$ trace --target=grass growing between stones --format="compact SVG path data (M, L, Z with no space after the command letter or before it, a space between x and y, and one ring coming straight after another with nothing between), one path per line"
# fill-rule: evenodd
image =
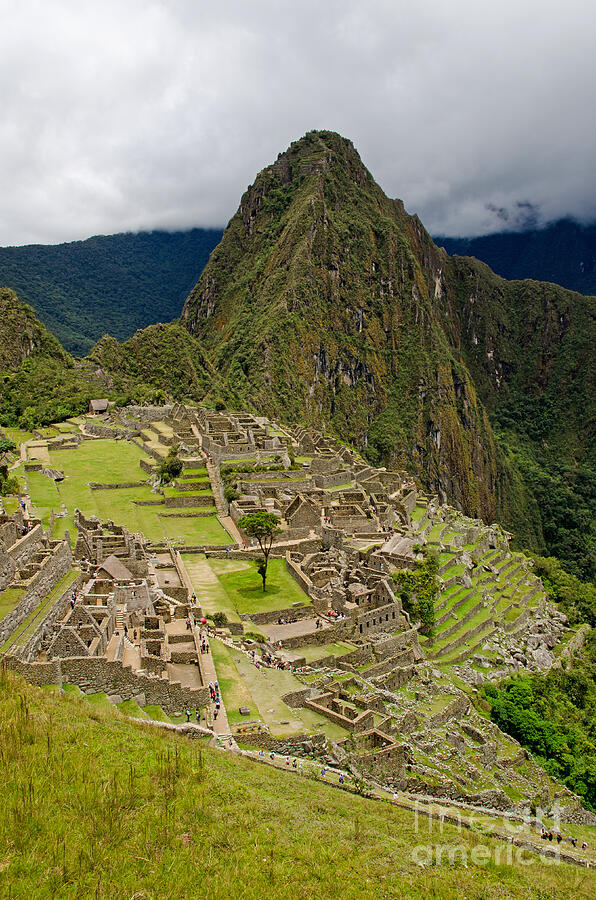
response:
M507 860L508 845L446 824L429 834L427 820L417 821L412 812L350 794L317 781L204 747L197 743L125 720L114 710L92 709L84 698L58 696L30 686L6 672L0 679L0 775L3 785L3 814L0 820L0 895L15 898L92 898L118 900L149 898L231 897L254 898L394 898L528 898L594 897L596 879L593 872L543 864L534 856L530 865L498 863L494 855ZM423 847L422 858L431 861L421 867L411 855L415 847ZM486 864L474 865L472 852Z
M24 588L15 588L9 587L0 593L0 621L7 615L14 610L26 592Z
M267 591L263 592L261 579L254 564L248 561L209 559L209 564L214 571L236 610L240 614L251 614L286 609L298 604L304 606L311 605L310 600L286 570L285 561L280 559L273 559L269 561L267 573Z
M251 663L247 657L238 651L231 650L230 654L243 681L258 708L260 714L274 736L279 737L307 733L312 734L323 731L327 737L336 741L344 739L349 735L347 731L316 712L305 708L291 708L281 699L284 694L303 689L304 685L288 671L282 670L263 668L258 671Z
M70 569L63 577L46 597L42 599L38 605L22 623L18 627L0 649L0 652L4 652L14 646L23 646L31 636L37 627L48 612L53 604L69 587L76 579L80 572L75 569Z
M292 653L299 657L303 657L307 663L332 655L338 658L356 649L355 645L342 642L335 642L331 643L318 645L305 645L301 647L292 648Z

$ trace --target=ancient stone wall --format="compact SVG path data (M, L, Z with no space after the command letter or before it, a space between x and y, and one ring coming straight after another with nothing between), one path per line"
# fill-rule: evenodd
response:
M269 733L262 730L236 734L237 743L252 746L256 746L264 750L275 752L283 756L308 756L323 757L327 754L326 739L324 734L319 734L281 738L276 738Z
M407 649L392 657L388 657L380 662L375 664L368 668L364 674L368 678L373 678L387 674L395 668L414 665L415 659L414 652L410 649Z
M145 485L145 481L135 481L133 482L111 483L100 483L90 482L89 486L91 490L101 490L120 489L141 487Z
M329 627L304 635L299 635L283 639L283 645L284 649L291 649L297 647L315 645L323 643L329 643L349 639L352 629L350 620L343 620Z
M18 672L29 681L38 684L50 684L67 682L77 684L84 692L102 692L119 697L122 701L132 699L141 693L145 695L146 704L160 705L167 714L177 714L186 707L193 708L203 707L210 701L208 688L192 690L158 677L135 674L128 668L116 661L109 661L103 658L79 658L57 659L47 663L28 663L13 657L6 657L6 664L12 669Z
M43 561L38 572L28 585L24 596L12 612L7 615L0 623L0 641L2 642L8 639L19 626L51 591L72 566L72 555L70 545L67 541L62 541L54 550L54 552Z
M285 555L286 563L286 569L307 595L307 596L312 597L312 593L313 585L310 579L294 561L290 558L290 551L287 551Z
M80 590L88 577L81 572L57 599L48 612L40 622L27 642L19 653L22 659L26 661L33 661L37 656L44 638L50 635L55 624L63 619L70 607L70 601L73 590Z
M340 471L332 474L317 474L312 476L312 481L315 486L319 488L331 488L339 486L339 485L349 483L352 479L351 473L347 471Z
M251 613L241 614L240 618L245 621L249 620L259 625L268 624L277 624L279 617L287 618L292 616L299 620L311 618L316 614L312 606L309 605L304 607L292 607L279 610L272 610L260 613Z

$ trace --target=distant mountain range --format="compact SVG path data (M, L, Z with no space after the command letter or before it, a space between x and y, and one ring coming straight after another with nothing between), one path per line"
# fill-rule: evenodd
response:
M511 280L532 279L556 283L586 295L596 294L596 224L582 225L570 219L561 219L541 229L490 234L474 238L454 238L435 236L434 241L439 246L443 246L450 255L473 256L483 261L501 276Z
M168 322L180 315L184 301L223 235L223 230L195 228L190 230L173 232L157 231L96 236L86 240L54 245L32 245L0 248L0 285L13 289L22 301L31 305L39 318L74 356L85 356L103 334L109 334L121 341L131 337L136 330L158 322ZM565 218L541 230L491 234L476 238L434 237L435 243L444 247L450 255L473 256L485 262L498 274L508 279L533 279L553 282L585 294L596 294L596 224L586 227Z
M199 276L213 249L221 239L222 231L196 228L188 231L172 232L156 231L92 237L87 240L55 245L34 245L0 248L0 284L15 291L21 300L32 306L40 320L56 335L67 350L77 356L84 356L106 332L121 341L127 339L138 329L157 322L169 321L179 315L185 298Z

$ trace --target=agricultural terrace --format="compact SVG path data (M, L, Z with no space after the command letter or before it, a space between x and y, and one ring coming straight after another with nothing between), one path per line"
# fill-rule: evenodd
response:
M86 515L95 515L102 519L110 519L134 532L142 532L150 541L160 542L167 538L190 546L205 545L225 545L231 538L218 521L210 488L201 487L201 491L178 490L177 485L167 488L165 494L174 505L164 506L165 497L151 490L148 484L139 484L147 480L147 474L140 466L140 459L147 459L146 453L130 441L101 439L81 442L77 448L47 450L47 442L36 441L27 445L28 455L65 474L64 481L56 482L40 472L28 472L26 476L34 514L41 517L44 527L48 528L52 511L54 515L53 538L62 538L67 528L74 542L74 511L77 507ZM178 498L205 497L205 504L181 509L174 504ZM138 483L134 487L102 489L92 489L89 483L116 484L128 482ZM193 478L207 480L206 469L194 469Z

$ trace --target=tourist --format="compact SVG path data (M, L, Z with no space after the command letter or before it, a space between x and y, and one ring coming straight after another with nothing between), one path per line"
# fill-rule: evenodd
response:
M289 766L290 764L290 758L288 757L287 756L285 762L286 766Z
M270 754L270 758L273 762L275 758L275 755L273 751L272 750Z
M339 776L339 784L344 784L344 778L343 773L340 773Z
M294 758L292 764L293 768L296 769L297 769L297 760L298 759Z
M320 773L322 777L325 777L326 773L326 768L324 765Z
M187 723L190 722L190 711L187 707L185 711L186 719Z
M200 711L198 708L196 711L196 718L197 724L200 724L200 720L201 716Z
M264 757L264 751L265 750L261 749L259 751L259 757Z
M217 707L214 711L213 715L214 723L217 719L218 713L219 711Z

